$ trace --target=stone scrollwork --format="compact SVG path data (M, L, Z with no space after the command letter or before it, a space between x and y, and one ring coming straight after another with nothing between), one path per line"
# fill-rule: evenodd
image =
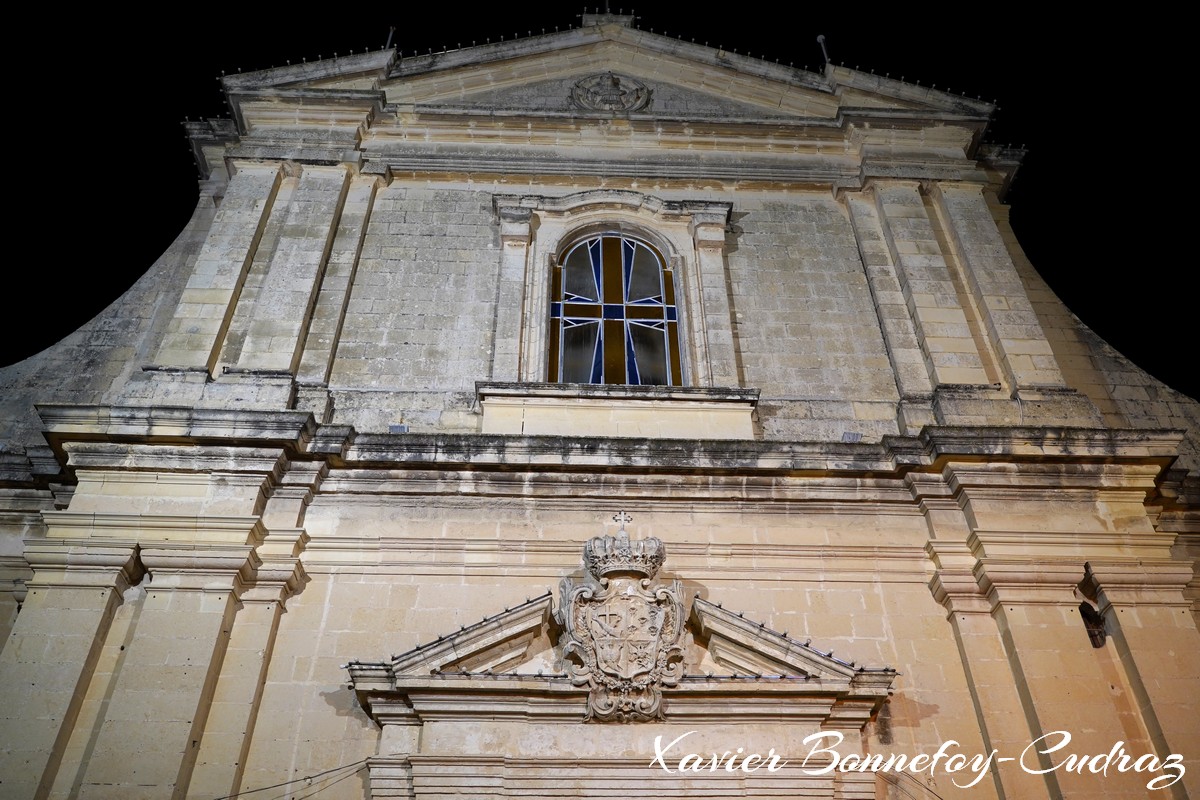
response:
M561 588L561 605L557 615L565 630L563 656L573 684L590 688L586 719L627 722L663 719L662 686L676 686L683 670L683 649L680 643L686 616L678 579L669 585L654 585L653 578L665 560L665 547L657 537L632 542L623 526L628 517L623 514L614 517L623 523L616 536L593 537L584 547L584 563L592 578L579 582L564 578Z
M652 91L636 79L607 72L585 78L575 83L571 90L570 99L575 106L584 110L595 111L629 112L642 110L650 104Z

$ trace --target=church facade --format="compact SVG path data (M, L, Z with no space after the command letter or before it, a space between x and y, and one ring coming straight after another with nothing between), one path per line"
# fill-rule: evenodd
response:
M233 118L187 125L204 180L193 221L145 277L109 309L56 347L0 372L0 795L17 798L231 798L264 788L287 798L717 797L858 798L1200 798L1200 405L1141 372L1084 327L1045 286L1013 238L1003 198L1021 154L984 143L992 104L838 66L811 73L641 31L625 15L593 14L577 29L412 58L387 50L224 77Z

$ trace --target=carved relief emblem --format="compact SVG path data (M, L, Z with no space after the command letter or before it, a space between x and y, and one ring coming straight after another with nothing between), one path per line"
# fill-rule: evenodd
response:
M683 650L679 643L685 618L679 582L657 586L651 581L665 560L665 547L657 537L632 543L623 525L630 518L622 513L613 518L623 524L616 536L595 537L584 546L584 562L592 579L577 584L570 579L563 580L559 620L565 629L564 659L574 684L590 686L587 719L629 721L663 719L662 686L675 686L683 669Z
M652 93L644 84L632 78L608 72L585 78L575 83L571 91L570 98L573 104L582 109L597 111L619 111L628 112L641 110L649 105Z

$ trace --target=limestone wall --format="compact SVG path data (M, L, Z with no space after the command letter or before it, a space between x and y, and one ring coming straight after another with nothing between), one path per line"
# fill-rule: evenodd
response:
M241 414L223 446L212 441L222 411L199 412L195 429L173 428L159 410L123 429L157 429L147 441L119 443L118 421L94 425L64 415L54 423L79 471L79 485L66 510L46 512L47 536L26 551L35 570L28 599L0 659L9 681L0 731L23 731L22 746L0 751L12 787L47 797L154 798L178 789L184 797L211 798L350 766L322 792L336 799L383 795L387 758L414 756L414 781L456 780L456 763L539 776L555 758L572 761L578 779L620 767L646 778L655 736L697 731L697 746L772 746L795 759L816 722L749 713L724 726L673 717L686 705L668 693L667 720L628 724L585 723L577 717L460 725L472 702L447 698L420 719L371 716L347 681L346 665L418 650L549 591L557 608L561 578L580 574L580 543L617 527L606 520L613 505L634 507L630 536L662 538L669 554L660 580L680 580L686 603L700 597L767 631L862 667L897 669L890 693L852 746L873 754L933 752L952 739L960 752L1018 755L1040 731L1070 730L1081 752L1106 752L1119 737L1129 753L1186 748L1196 727L1188 670L1200 646L1182 591L1191 569L1167 556L1175 536L1158 532L1142 501L1173 442L1087 434L1040 445L1000 430L963 431L923 442L930 456L903 469L887 468L901 454L867 445L792 451L793 475L763 467L782 454L760 443L758 464L737 475L695 474L691 462L717 463L722 447L697 443L693 452L630 458L614 443L592 451L596 464L557 458L520 436L503 449L474 444L471 464L456 462L465 441L440 440L436 456L419 433L365 438L329 463L304 448L304 415ZM972 797L1094 796L1095 777L1064 772L1041 778L1009 764L996 764ZM543 628L495 677L520 676L532 687L563 669L552 626ZM732 666L692 622L685 643L685 676L728 675ZM1094 649L1079 615L1080 598L1089 596L1114 617L1106 646ZM1142 797L1147 773L1121 773L1102 783L1108 797ZM651 773L664 797L688 796L680 783ZM749 795L779 787L769 782L720 785ZM955 791L943 772L926 785L941 795ZM833 777L805 784L817 797L833 791ZM441 789L441 796L480 796L484 789ZM1082 702L1072 687L1106 686ZM504 470L479 470L488 460L506 462Z
M734 315L739 375L743 386L758 388L762 393L759 416L764 437L775 439L839 440L843 432L854 431L873 441L896 430L897 389L880 330L880 324L845 206L826 195L804 193L788 199L755 197L747 192L729 196L735 208L726 241L729 288Z
M251 247L244 284L229 297L231 317L195 346L223 365L207 387L186 375L172 383L141 371L180 351L179 320L210 307L182 297L213 220L214 205L206 198L186 231L149 273L112 307L53 349L0 372L5 389L4 434L10 448L41 447L33 402L152 402L253 403L263 407L300 407L368 432L406 423L412 430L469 432L480 428L475 382L493 378L497 326L514 325L506 316L535 313L535 296L499 301L502 263L493 187L472 190L452 181L442 189L398 180L388 185L327 171L325 191L315 170L310 177L285 177L280 184L244 182L258 211L241 217L226 208L220 240ZM1013 240L1002 206L990 206L1029 299L1034 330L1018 320L1015 309L987 310L988 289L974 274L1001 274L970 260L972 243L954 239L979 222L953 222L954 205L913 207L924 234L879 197L909 198L906 190L880 189L839 199L820 193L706 192L704 197L731 204L718 290L726 297L737 383L762 392L757 414L759 435L769 439L840 440L846 433L872 442L893 433L912 433L929 423L1054 423L1187 429L1181 468L1196 469L1198 404L1161 385L1097 340L1049 293ZM903 266L929 247L939 249L950 270L948 294L924 310L922 266ZM302 390L266 391L238 372L291 368ZM1056 380L1070 393L1052 397L1056 411L1037 412L1046 399L1028 395L1021 404L1004 400L1015 388L1027 395ZM1020 335L1045 335L1048 352L1038 355ZM960 385L975 393L938 396L939 387ZM327 405L306 399L304 386L315 386ZM208 237L210 261L227 247ZM696 193L680 188L664 196L684 200ZM544 358L526 345L525 358Z
M421 430L475 430L478 420L467 412L474 400L474 382L490 378L494 328L496 323L499 262L498 238L490 192L424 188L397 184L380 191L375 199L330 376L338 422L373 431L386 430L389 423L406 424ZM519 314L521 310L507 307L499 313Z

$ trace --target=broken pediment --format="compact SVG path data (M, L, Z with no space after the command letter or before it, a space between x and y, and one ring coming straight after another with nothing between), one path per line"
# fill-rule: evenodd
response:
M349 662L350 683L364 709L380 724L419 725L430 719L554 718L562 721L753 720L765 713L782 720L860 729L885 700L897 672L889 668L869 668L844 661L699 597L685 598L679 581L655 581L667 550L658 538L631 541L623 526L616 536L593 537L584 547L586 575L564 578L556 609L550 591L383 662ZM684 643L690 636L702 657L688 659ZM702 673L700 663L718 666Z
M831 652L823 653L806 642L802 643L747 619L740 613L736 614L697 596L693 602L691 615L694 630L707 641L707 651L717 663L738 673L788 676L792 675L825 680L854 680L855 676L863 672L853 663L834 658Z

